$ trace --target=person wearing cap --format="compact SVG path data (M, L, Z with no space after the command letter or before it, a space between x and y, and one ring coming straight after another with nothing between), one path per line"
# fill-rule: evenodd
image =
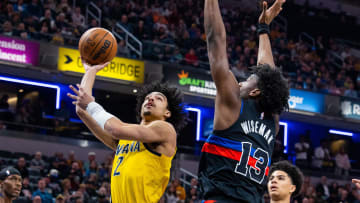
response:
M92 151L88 153L88 162L87 160L84 164L84 169L85 171L89 170L91 162L95 161L97 165L96 157L96 153Z
M55 203L65 203L65 199L63 195L61 194L59 194L56 198L56 199Z
M20 194L22 185L22 178L20 172L16 169L12 167L6 167L0 171L0 203L9 203L16 199Z

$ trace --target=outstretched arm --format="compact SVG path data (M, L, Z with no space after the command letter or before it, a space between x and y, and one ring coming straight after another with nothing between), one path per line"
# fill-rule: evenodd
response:
M258 56L258 60L257 65L263 64L267 64L274 68L275 68L275 65L271 48L271 44L270 42L269 35L265 33L259 35L259 45ZM268 9L268 5L266 1L263 1L262 7L263 9L261 14L259 18L259 24L263 24L270 25L270 24L277 15L281 12L282 8L282 6L285 2L285 0L276 0L272 6Z
M221 99L221 103L227 104L232 103L239 102L239 90L237 80L229 69L229 65L227 57L226 46L226 33L224 24L221 15L218 0L205 0L204 21L205 32L207 37L207 44L208 54L211 70L212 77L216 85L217 93Z
M259 35L259 40L258 59L257 63L258 65L262 64L266 64L271 65L269 66L276 69L275 65L270 42L269 35L266 33L264 33ZM282 9L282 5L284 4L286 0L276 0L272 6L268 9L268 5L266 1L263 1L262 7L263 9L261 14L259 18L259 24L265 24L269 26L270 24L276 16L280 13ZM273 115L276 128L276 134L278 133L279 129L279 116L280 115L277 114Z
M111 134L108 133L101 128L91 116L87 113L85 109L86 109L87 105L83 105L79 102L74 102L72 103L76 104L76 112L79 117L93 134L102 142L112 150L116 150L117 144L117 140L112 137ZM88 99L87 103L89 103L95 99L91 96L92 94L92 90L96 75L97 72L107 65L108 64L97 65L99 66L93 66L93 68L90 68L90 66L84 63L84 66L86 71L82 78L81 85L84 88L80 89L89 96L84 99ZM78 90L72 86L70 86L74 93L79 96L80 94ZM75 95L70 95L72 94L68 93L68 96L74 99Z

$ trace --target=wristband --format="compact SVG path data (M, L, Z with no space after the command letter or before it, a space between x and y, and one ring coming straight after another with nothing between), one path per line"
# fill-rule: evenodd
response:
M270 30L269 25L268 25L264 23L259 23L261 24L258 24L257 30L257 34L259 35L263 34L267 34L270 35Z
M86 110L96 122L100 125L103 130L106 122L106 121L115 116L105 111L103 107L97 103L93 101L94 102L90 102L87 107Z

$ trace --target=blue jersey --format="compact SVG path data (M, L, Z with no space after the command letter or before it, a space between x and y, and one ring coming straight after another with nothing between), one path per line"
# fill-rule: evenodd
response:
M214 130L213 135L210 136L203 145L199 168L199 176L200 190L205 200L217 200L227 202L262 202L262 197L265 190L270 163L275 141L275 122L273 118L263 118L261 113L257 109L254 100L243 100L239 116L235 123L227 129L223 130Z

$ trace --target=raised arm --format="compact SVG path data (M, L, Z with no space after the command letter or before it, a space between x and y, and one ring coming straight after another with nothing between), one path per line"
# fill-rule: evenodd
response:
M75 101L72 103L76 104L76 112L79 117L93 134L102 142L107 146L113 150L116 150L117 144L117 140L112 137L109 133L103 130L89 114L85 110L87 106L79 102ZM92 94L92 90L96 75L97 72L108 64L99 65L94 68L90 68L90 65L84 64L85 69L86 71L82 79L81 84L82 88L80 93L75 87L71 86L70 87L76 95L76 96L69 93L68 92L68 96L76 100L81 97L88 100L87 102L93 101L95 99L91 96ZM84 98L84 93L89 96Z
M263 33L259 35L259 42L258 59L257 63L258 65L263 64L267 64L275 68L275 65L271 48L271 44L270 41L269 36L267 33ZM262 9L263 7L263 9L261 14L259 18L259 25L264 24L268 26L270 25L270 24L277 15L281 12L282 8L282 6L285 2L285 0L276 0L272 6L268 9L268 5L266 1L263 1Z
M259 65L263 64L267 64L271 66L272 68L276 68L272 52L271 45L268 33L264 32L265 33L259 34L259 40L258 59L257 64ZM269 26L270 24L276 16L280 13L282 9L282 5L284 4L286 0L276 0L272 6L268 9L268 5L266 1L262 1L262 9L263 9L258 22L260 26L262 25ZM277 114L273 115L276 126L275 125L276 135L279 131L279 116L280 115Z
M237 80L229 69L229 65L227 57L226 46L226 32L224 24L221 15L218 0L205 0L204 21L204 25L205 31L207 38L207 44L208 54L210 65L212 77L216 85L218 95L222 104L226 104L230 106L237 102L238 106L240 92Z

